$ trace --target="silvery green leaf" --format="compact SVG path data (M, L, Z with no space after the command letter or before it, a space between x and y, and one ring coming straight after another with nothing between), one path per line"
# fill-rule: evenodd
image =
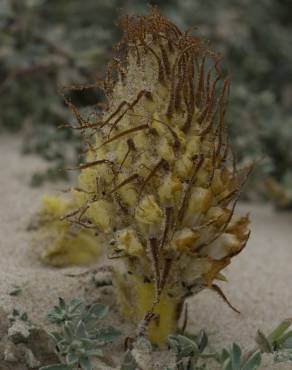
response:
M168 343L171 349L172 349L177 353L179 353L180 349L179 343L177 337L173 335L170 335L168 338Z
M84 348L85 348L81 340L77 339L74 339L70 344L68 347L69 351L78 351L78 353L80 353L84 352Z
M229 358L225 360L222 367L222 370L233 370L232 365L231 359Z
M241 356L242 352L240 347L235 343L233 343L231 352L231 356L232 368L234 370L240 370L241 360Z
M286 333L281 339L281 348L288 349L292 349L292 331L290 331Z
M283 320L268 336L268 340L272 343L280 338L291 325L292 323L292 319L285 319L287 320Z
M62 335L60 333L56 332L48 332L48 335L52 338L54 342L58 343L62 338Z
M80 299L79 299L75 298L77 299L72 299L69 305L68 310L69 313L74 313L78 308L82 308L80 307L85 303Z
M208 344L208 337L205 331L203 330L201 330L198 337L197 341L200 353L201 351L202 353L207 346Z
M63 336L62 339L59 340L58 343L59 346L69 346L67 345L71 342L71 338L70 341L67 341Z
M50 320L56 317L57 318L61 317L63 315L63 311L58 306L54 306L54 307L48 314L48 316L47 314L49 320Z
M88 356L97 357L103 357L103 351L100 349L95 349L91 350L87 350L86 353Z
M80 343L81 343L87 348L91 346L96 347L96 342L95 344L94 339L90 338L79 338Z
M47 316L49 321L53 323L56 323L59 324L66 320L65 319L66 311L61 309L59 306L55 306L52 311L49 312Z
M105 328L99 329L96 331L96 335L93 337L99 341L103 342L105 344L112 342L118 338L121 334L122 333L118 330L112 327L109 327Z
M82 357L81 359L80 357L79 363L82 369L85 370L93 370L93 367L89 358L87 357Z
M244 365L243 364L242 370L255 370L260 366L261 362L261 352L259 351L257 351L250 357L249 358Z
M174 346L173 349L182 357L186 357L191 356L198 352L199 351L198 346L196 342L182 335L175 335L177 336L170 335L169 338L169 342L170 346Z
M72 365L77 363L79 358L78 354L75 352L69 351L69 352L66 357L66 360L69 365Z
M74 327L72 323L70 322L66 322L64 326L64 336L67 341L71 341L73 339L74 335Z
M256 336L256 342L261 350L262 352L267 353L272 353L273 351L272 345L266 336L259 330L258 329Z
M137 366L136 360L135 359L132 354L130 350L127 350L127 351L124 356L123 361L121 365L121 366L120 370L136 370Z
M224 361L230 357L230 354L227 349L224 348L222 351L221 355L220 356L220 362L224 363Z
M96 318L93 317L88 313L82 315L82 320L84 323L86 327L87 332L89 332L92 337L97 330L96 327L97 327Z
M76 329L76 334L75 332L76 337L81 338L85 338L87 337L87 333L86 328L83 321L80 320L77 324Z
M102 304L93 304L89 310L89 313L95 316L96 318L101 319L102 319L107 316L108 312L109 311L108 306L106 306Z
M292 349L292 330L285 332L282 336L275 341L273 343L273 349L274 351L278 351L282 349Z
M54 306L54 310L56 314L61 314L65 311L59 306Z

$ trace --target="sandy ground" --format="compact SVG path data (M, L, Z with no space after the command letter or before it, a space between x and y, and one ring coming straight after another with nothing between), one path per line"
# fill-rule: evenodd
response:
M221 347L237 342L247 349L253 346L253 339L258 328L267 333L285 318L292 317L292 213L275 213L270 206L244 204L240 206L241 212L250 212L252 223L252 235L247 247L225 271L230 283L222 285L224 292L234 306L241 311L240 315L234 313L213 291L205 291L189 300L189 317L188 330L192 332L204 327L210 335L211 342ZM0 140L0 229L0 304L8 313L14 308L27 312L30 319L38 323L44 323L47 311L57 300L60 295L66 299L78 296L80 289L80 281L64 276L65 271L43 266L31 251L31 234L26 230L29 220L39 207L42 195L45 191L52 193L66 185L47 185L39 189L28 187L32 172L44 168L44 163L40 158L32 156L24 156L20 154L20 140L14 137L2 136ZM272 365L268 360L260 369L292 369L292 365ZM22 287L22 295L15 297L8 295L16 285ZM80 270L70 268L70 272Z

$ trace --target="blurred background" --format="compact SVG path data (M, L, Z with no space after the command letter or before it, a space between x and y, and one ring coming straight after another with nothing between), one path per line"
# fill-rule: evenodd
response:
M66 178L66 172L59 171L68 160L68 152L76 156L79 150L79 140L71 130L58 129L58 126L72 120L70 112L58 90L63 86L91 83L104 76L106 65L113 53L112 45L119 40L120 34L117 23L121 14L146 13L149 8L148 1L114 0L0 0L0 134L8 132L21 136L22 144L19 149L23 154L36 153L46 159L49 165L44 171L34 173L31 179L31 186L40 186L48 181L53 182ZM292 0L157 0L149 3L158 5L162 13L184 29L195 25L194 33L208 40L214 49L224 56L224 67L232 77L232 83L227 120L235 151L239 162L255 160L257 164L243 195L243 199L269 201L279 209L292 208ZM70 99L83 110L101 98L96 90L90 89L85 91L70 91Z

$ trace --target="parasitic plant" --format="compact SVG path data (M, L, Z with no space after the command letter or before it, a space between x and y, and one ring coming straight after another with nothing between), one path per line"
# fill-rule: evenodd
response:
M249 168L238 170L227 139L225 123L226 101L229 88L229 78L223 78L220 68L220 58L200 39L192 35L190 30L183 32L153 8L149 16L124 18L122 22L124 35L117 47L118 58L114 58L109 67L103 86L108 103L102 111L87 119L67 100L69 106L75 114L79 125L74 127L82 132L88 145L86 163L81 164L78 187L72 190L70 209L65 218L72 223L98 233L96 249L103 244L110 258L119 258L122 262L122 268L118 268L114 274L114 283L121 310L126 317L139 323L139 335L147 331L151 341L158 344L165 343L168 335L176 330L178 321L185 299L207 288L213 289L226 300L221 290L213 281L225 279L221 272L244 247L249 237L248 217L234 216L234 210L241 188L248 175Z

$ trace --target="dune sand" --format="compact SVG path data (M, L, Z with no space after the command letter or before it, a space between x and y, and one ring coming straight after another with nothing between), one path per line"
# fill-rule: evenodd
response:
M241 311L240 315L233 312L214 292L206 290L189 300L189 310L188 331L195 332L204 327L210 335L210 340L216 347L221 348L235 342L240 344L246 349L253 347L255 333L258 328L267 333L277 325L284 318L292 317L292 213L275 213L269 205L241 204L240 208L241 212L250 212L252 235L246 248L225 271L229 282L221 284L225 294L235 307ZM45 185L41 188L30 188L29 183L32 172L45 167L46 163L36 156L25 156L20 153L20 138L3 136L0 139L0 282L0 308L9 313L15 308L27 313L30 320L42 326L47 325L46 314L49 308L56 303L59 296L69 299L80 294L80 280L64 276L65 272L79 272L82 268L73 268L60 270L43 266L31 250L31 234L27 230L29 220L39 207L43 192L53 193L65 187L64 184ZM292 369L292 364L272 364L270 356L265 356L264 363L261 369ZM10 365L3 362L4 353L0 353L0 370L15 369L26 369L26 365ZM22 294L16 297L8 295L17 286L22 287ZM0 343L3 335L0 324Z

